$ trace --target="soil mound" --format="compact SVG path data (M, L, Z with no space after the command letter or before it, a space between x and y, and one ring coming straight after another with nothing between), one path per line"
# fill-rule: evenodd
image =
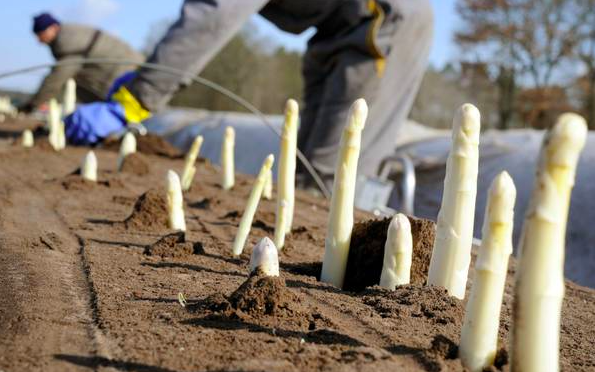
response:
M390 218L379 220L370 220L354 224L344 284L344 290L359 291L379 283L383 263L384 249ZM417 218L409 216L412 231L413 245L413 252L411 272L411 284L421 284L425 283L429 266L435 234L435 223L429 220Z
M249 315L275 315L285 312L290 309L290 304L296 302L297 298L285 285L285 281L279 277L275 277L267 276L258 271L252 275L234 292L229 296L228 300L232 308Z
M156 155L171 158L180 158L184 155L180 151L161 137L150 133L143 136L136 136L137 144L137 151L147 155ZM106 138L101 146L105 149L113 151L119 151L120 145L120 138Z
M273 316L276 320L293 318L294 321L299 318L301 306L297 295L287 288L284 279L277 277L266 276L258 269L236 290L229 297L215 296L209 300L210 304L209 309L225 317L235 319L250 319L259 318L265 316Z
M149 174L149 163L144 155L140 153L134 153L125 157L122 163L121 172L133 174L139 176L143 176Z
M153 244L146 246L144 253L148 255L166 257L179 258L194 254L198 254L203 252L203 248L201 242L193 243L185 240L185 232L179 231L164 236Z
M168 226L168 215L166 195L161 190L151 189L139 197L135 203L131 215L122 222L127 229L145 230L144 231L156 229L166 229Z

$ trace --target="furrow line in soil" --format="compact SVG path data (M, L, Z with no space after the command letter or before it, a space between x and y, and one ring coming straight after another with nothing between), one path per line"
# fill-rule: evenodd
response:
M14 308L18 310L8 313L6 321L19 326L4 333L2 338L9 351L0 362L0 369L4 363L12 368L18 366L17 370L83 370L83 367L70 362L71 357L85 355L95 358L98 350L94 332L95 327L89 306L90 297L81 259L78 241L55 210L51 196L47 198L47 190L7 167L0 165L7 179L5 187L10 188L5 201L1 203L2 241L1 247L3 260L19 267L18 276L9 272L3 272L0 279L7 288L17 288Z

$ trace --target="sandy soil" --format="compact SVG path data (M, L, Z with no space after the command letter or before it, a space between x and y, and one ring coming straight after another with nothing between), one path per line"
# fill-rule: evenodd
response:
M202 160L192 189L184 196L188 232L182 236L166 229L162 189L168 168L180 172L184 162L168 150L155 155L150 145L119 173L115 172L117 153L112 149L96 149L100 168L99 183L87 183L74 174L87 149L70 147L58 154L43 145L29 150L10 144L27 122L2 124L0 151L0 370L5 371L294 371L463 371L456 354L465 303L446 295L442 288L422 286L431 244L429 222L421 221L416 243L413 283L391 292L366 284L376 276L383 221L358 225L355 251L349 262L354 292L339 290L317 280L323 251L328 204L298 192L294 230L281 254L281 278L248 277L248 261L252 246L260 237L273 235L275 201L262 200L245 252L238 260L231 257L231 245L251 184L251 177L238 176L235 189L226 193L219 188L217 169ZM561 336L561 362L563 371L595 371L595 291L567 282ZM510 327L512 280L507 283L500 333L502 349L492 370L509 370L505 343ZM177 300L181 292L188 301L185 308ZM370 219L365 213L357 213L356 221Z

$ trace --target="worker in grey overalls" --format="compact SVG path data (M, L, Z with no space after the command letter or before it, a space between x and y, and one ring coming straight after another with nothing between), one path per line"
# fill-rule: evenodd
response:
M125 42L108 33L88 26L71 23L61 23L49 13L42 13L34 17L33 24L33 31L40 42L47 45L56 61L67 62L74 62L89 58L97 58L122 59L139 63L143 62L144 57ZM18 109L23 112L30 112L53 97L57 99L67 80L73 78L77 84L77 98L79 102L85 103L105 100L113 81L127 71L132 70L136 67L131 65L99 64L95 63L85 64L73 64L56 65L43 80L36 93Z
M432 38L433 17L429 0L185 0L180 17L171 27L156 47L148 61L186 71L191 77L202 70L206 65L254 13L258 12L282 30L298 34L311 27L317 30L308 43L303 62L303 73L305 84L303 109L301 113L298 146L328 185L332 180L341 132L345 124L349 108L353 101L363 96L370 106L370 114L363 134L360 167L362 175L375 175L381 160L393 151L398 129L407 117L426 67ZM129 121L139 121L160 110L187 79L168 73L142 67L133 79L122 86L113 99L123 107L123 116ZM87 123L86 130L95 125ZM76 120L68 125L77 125ZM302 182L309 183L306 177Z

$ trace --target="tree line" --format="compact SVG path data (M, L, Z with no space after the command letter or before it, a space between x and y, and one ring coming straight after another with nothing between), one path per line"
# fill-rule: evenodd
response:
M473 71L474 78L479 78L479 71L486 71L485 77L493 86L496 96L497 127L501 129L523 126L542 128L552 122L552 118L564 111L574 111L583 114L587 119L591 129L595 128L595 0L458 0L457 12L461 20L461 24L454 37L462 53L461 62Z

